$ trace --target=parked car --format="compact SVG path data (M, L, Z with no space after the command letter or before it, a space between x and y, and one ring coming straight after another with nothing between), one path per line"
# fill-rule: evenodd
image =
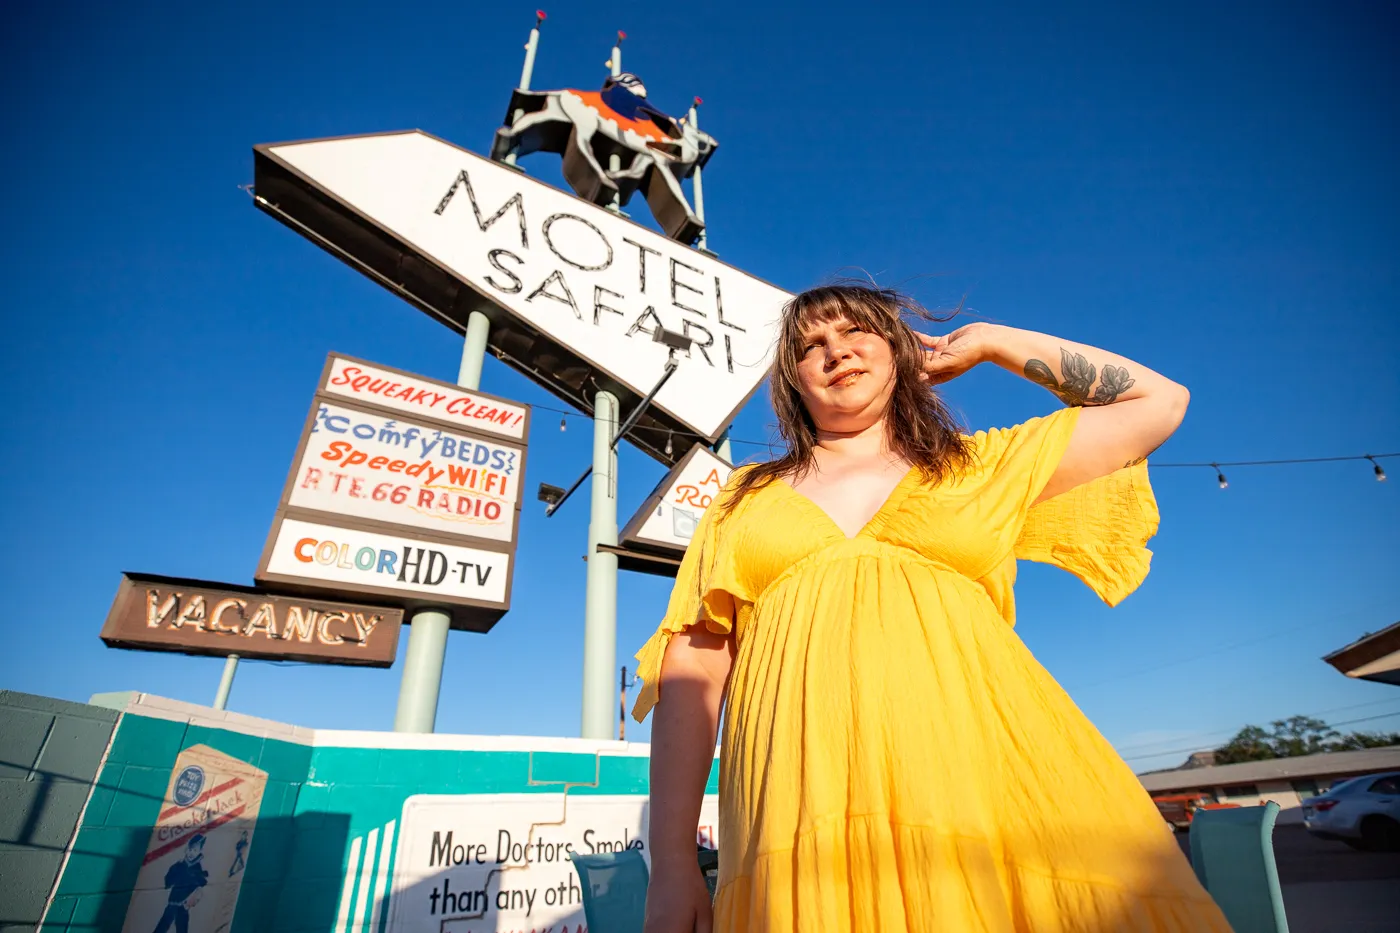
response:
M1188 831L1195 811L1209 809L1236 808L1239 804L1225 803L1218 803L1208 795L1197 793L1156 796L1153 800L1165 821L1176 831Z
M1319 838L1339 840L1355 848L1370 851L1400 851L1400 770L1353 778L1335 785L1327 792L1302 801L1305 828Z

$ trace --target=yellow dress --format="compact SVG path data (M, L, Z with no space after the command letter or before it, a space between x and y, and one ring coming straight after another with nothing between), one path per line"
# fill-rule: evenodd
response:
M1016 558L1053 563L1074 573L1113 605L1142 583L1158 515L1144 466L1131 467L1031 507L1064 452L1080 411L1072 407L1014 428L975 434L976 466L959 480L935 488L907 475L867 526L850 539L815 504L781 481L752 494L721 520L709 509L683 561L662 627L637 655L645 685L633 714L641 721L658 699L657 680L668 639L701 618L712 632L735 632L737 644L722 733L720 788L720 877L715 902L715 933L946 931L1012 933L1060 931L1229 931L1138 779L1013 633Z

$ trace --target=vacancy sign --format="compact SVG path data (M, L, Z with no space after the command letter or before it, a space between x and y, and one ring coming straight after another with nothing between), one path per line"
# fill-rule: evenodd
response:
M540 335L641 397L661 378L669 353L651 337L660 326L692 338L692 348L652 404L678 423L713 441L756 389L771 365L781 309L789 293L614 213L430 135L413 131L259 146L256 152L278 163L408 251L427 260L511 316L531 334ZM555 374L527 365L523 373L558 392ZM268 186L268 198L279 199L276 186Z
M508 609L524 473L529 411L524 405L332 353L324 370L256 577L260 580L320 594L374 596L406 609L440 606L452 609L453 627L484 632Z

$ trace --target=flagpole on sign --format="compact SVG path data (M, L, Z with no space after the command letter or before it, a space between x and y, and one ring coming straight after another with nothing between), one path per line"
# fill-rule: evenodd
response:
M618 30L616 43L612 49L611 56L607 64L610 69L611 76L615 78L620 76L622 72L621 63L621 45L626 37L625 32ZM614 178L621 168L620 155L615 153L609 156L609 171ZM615 194L608 205L608 209L616 213L621 213L620 194Z
M409 634L394 723L395 732L430 733L434 731L451 618L445 611L428 609L415 611L408 620ZM481 311L472 311L468 316L457 382L460 387L473 390L479 389L490 330L490 321ZM536 21L527 41L519 88L529 90L539 39L539 29L545 18L545 12L536 10ZM517 157L513 151L506 155L504 162L514 166ZM513 113L513 120L519 118L521 111Z
M697 218L704 224L704 215L702 177L702 169L697 165L693 174L694 211ZM689 120L691 125L695 130L699 131L698 116L698 109L703 100L698 96L693 99L693 103L689 111ZM702 226L696 245L697 250L713 255L707 244L707 229Z
M526 91L530 89L534 64L539 41L540 27L546 18L544 10L536 10L536 22L530 33L525 49L525 57L518 90ZM504 156L503 160L506 164L514 166L518 160L514 148ZM518 108L512 113L512 123L519 120L524 111Z

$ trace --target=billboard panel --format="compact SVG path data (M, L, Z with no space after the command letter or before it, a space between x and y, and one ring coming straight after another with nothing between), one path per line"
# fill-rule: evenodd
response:
M790 295L778 288L612 212L420 131L257 146L255 150L256 204L409 300L460 330L471 311L480 310L492 319L491 345L505 362L589 412L597 387L620 392L624 406L649 392L662 375L668 350L651 339L658 326L690 335L694 346L632 434L633 441L661 460L675 462L660 451L668 428L713 441L757 387L770 367L780 309Z

